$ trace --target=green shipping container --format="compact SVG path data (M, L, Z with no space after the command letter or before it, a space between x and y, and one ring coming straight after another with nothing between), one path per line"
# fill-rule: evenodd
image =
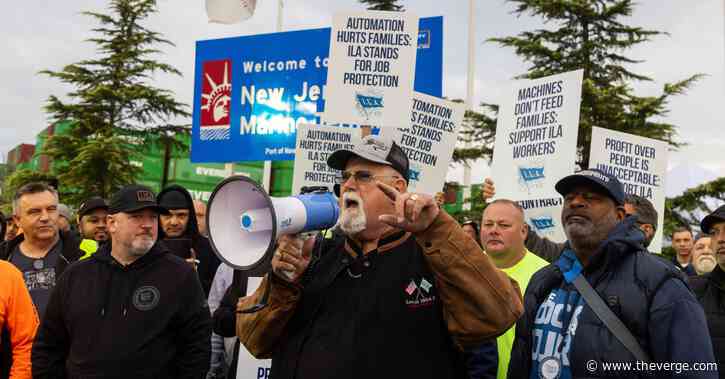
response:
M271 182L270 195L276 197L283 197L291 195L292 183L293 177L294 161L274 161L272 164L272 171Z

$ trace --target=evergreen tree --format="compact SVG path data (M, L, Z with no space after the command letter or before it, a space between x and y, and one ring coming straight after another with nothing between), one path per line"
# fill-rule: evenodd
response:
M97 36L88 40L98 47L98 57L65 66L61 71L46 70L41 72L75 87L73 91L67 94L68 103L51 94L45 108L53 121L72 120L75 125L70 134L50 137L43 153L53 159L61 187L66 187L69 197L63 200L74 205L93 195L108 197L121 186L134 181L141 171L130 163L151 140L168 140L173 133L188 133L188 125L176 125L173 120L190 116L185 105L176 101L171 91L154 87L152 83L155 74L182 75L176 68L153 59L162 52L154 47L160 45L175 46L170 41L140 23L157 10L155 0L111 0L108 14L84 11L101 25L93 30Z
M490 162L493 152L493 147L496 131L496 117L498 113L498 105L484 103L480 106L484 109L480 112L470 110L466 110L463 121L458 136L458 141L464 143L470 143L469 147L455 149L453 155L453 162L460 163L464 162L469 164L473 161L480 158L486 159ZM462 100L452 100L455 102L462 102Z
M663 33L625 24L621 20L633 14L634 2L629 0L508 0L516 5L514 13L518 16L528 14L542 18L550 28L524 32L516 36L494 38L489 40L515 49L515 53L531 64L527 72L518 78L533 79L578 69L584 69L579 135L577 140L578 152L577 162L582 168L588 165L592 126L601 127L661 140L667 142L674 148L682 144L676 137L676 126L656 119L666 115L670 96L681 94L703 75L698 74L672 84L665 84L662 93L657 96L645 97L635 96L631 84L636 81L652 81L649 77L631 71L626 67L639 62L624 55L624 51Z
M664 235L668 237L677 226L688 225L698 228L702 217L712 212L714 209L712 205L720 205L725 203L725 178L720 178L687 190L681 195L671 198L667 198L665 202L665 221L663 227Z
M402 5L398 5L396 0L358 0L363 4L367 5L369 10L392 11L403 11L404 9Z

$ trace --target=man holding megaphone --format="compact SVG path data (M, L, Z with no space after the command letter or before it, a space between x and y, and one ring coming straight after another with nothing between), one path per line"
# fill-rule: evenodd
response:
M338 179L340 206L339 229L347 237L339 244L317 244L319 249L310 253L299 237L281 236L272 261L272 271L254 294L238 300L237 334L244 346L257 358L273 358L271 376L277 379L294 378L443 378L466 377L462 351L502 334L513 324L522 312L522 301L517 284L496 268L477 243L465 233L454 219L440 209L431 195L407 192L409 163L404 151L395 142L376 136L366 136L353 150L337 150L327 160L328 166L344 171ZM256 312L244 312L263 300L267 288L268 305Z

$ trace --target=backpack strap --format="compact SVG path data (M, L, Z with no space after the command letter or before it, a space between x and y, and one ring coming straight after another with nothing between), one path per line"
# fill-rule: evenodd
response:
M583 275L578 275L573 284L589 306L597 316L617 339L624 345L626 349L632 353L638 361L649 362L653 361L642 348L636 339L629 330L604 302L597 292L595 291Z

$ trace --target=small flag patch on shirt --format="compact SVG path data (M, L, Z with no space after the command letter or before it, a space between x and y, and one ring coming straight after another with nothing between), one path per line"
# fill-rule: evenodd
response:
M420 286L427 294L429 292L431 287L432 287L432 284L428 282L424 277L421 281Z
M417 287L414 281L412 279L411 281L405 290L405 291L408 295L412 295L417 289Z

